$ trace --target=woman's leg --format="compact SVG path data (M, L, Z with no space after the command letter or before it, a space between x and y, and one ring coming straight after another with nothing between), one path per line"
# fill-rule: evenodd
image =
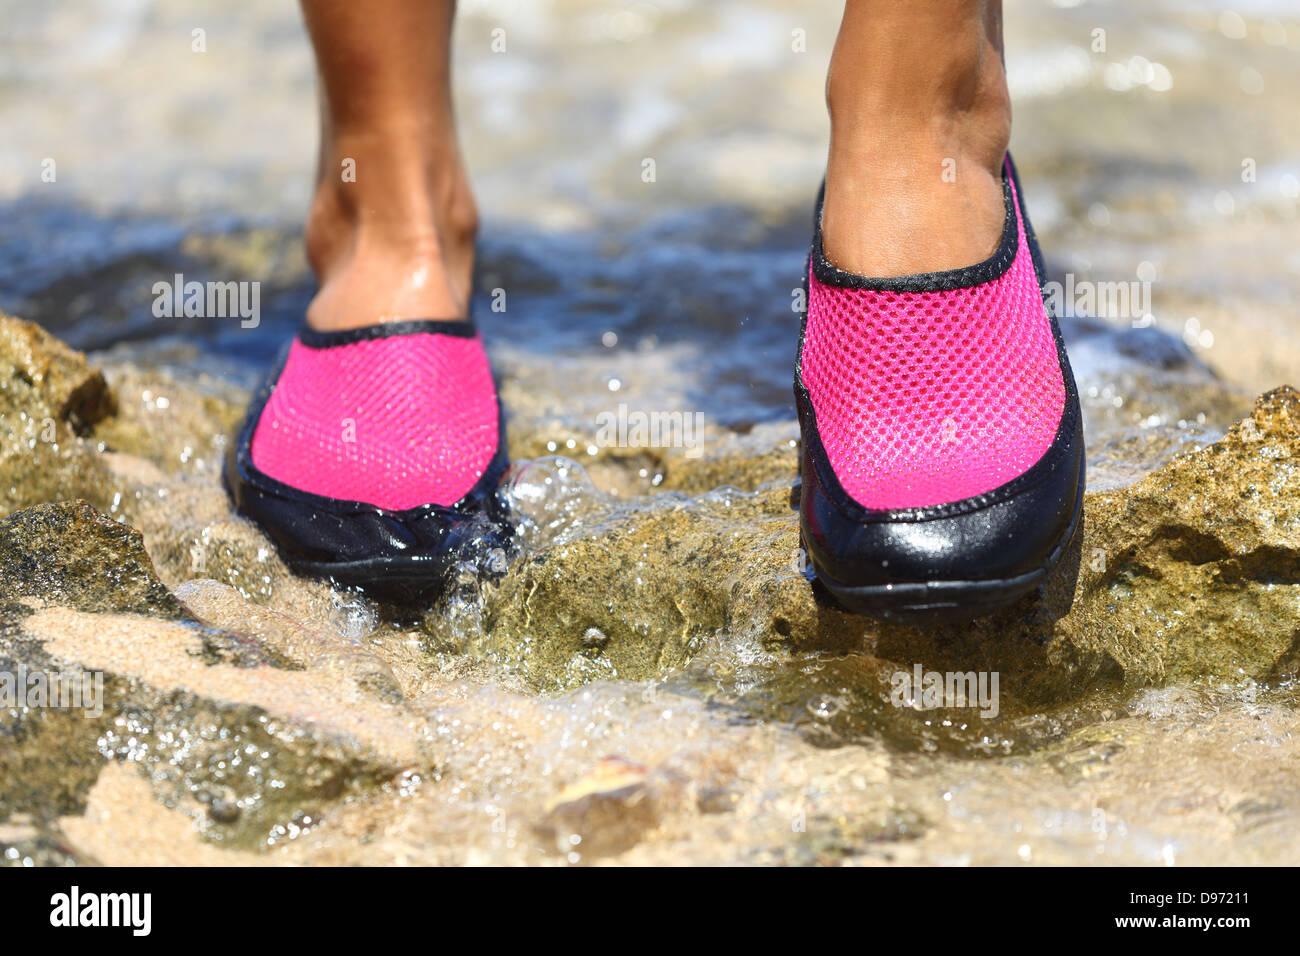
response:
M1003 62L1000 0L847 0L827 79L827 98L832 127L823 221L826 257L845 271L877 277L897 276L969 266L990 256L997 245L1005 213L1001 183L1003 159L1009 142L1011 115Z
M450 38L455 0L392 0L379 6L347 0L301 0L321 79L322 137L318 181L306 228L307 254L319 280L319 291L308 308L308 323L319 330L336 330L412 318L452 319L467 315L478 214L459 152L450 88Z
M458 150L449 84L449 38L454 11L452 0L302 0L321 75L323 130L318 180L306 230L308 254L320 287L308 310L309 329L297 333L242 433L226 479L240 510L259 522L294 570L369 589L379 597L425 601L436 595L465 555L465 542L491 540L501 519L494 492L508 464L503 427L491 370L481 339L465 321L469 302L477 214Z

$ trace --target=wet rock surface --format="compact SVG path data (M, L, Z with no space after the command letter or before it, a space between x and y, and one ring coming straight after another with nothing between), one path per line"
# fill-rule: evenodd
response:
M1000 614L976 622L920 628L886 624L844 612L807 580L788 481L770 482L752 494L723 489L692 498L674 496L618 524L557 542L533 554L486 597L485 636L476 648L504 663L518 657L520 668L538 688L562 687L602 673L638 680L686 663L706 638L720 628L752 630L772 649L842 651L865 648L899 662L919 657L946 670L997 670L1006 689L1037 703L1057 702L1099 685L1138 686L1210 675L1272 678L1294 673L1300 582L1300 502L1295 485L1300 458L1300 394L1288 388L1269 393L1221 441L1183 456L1125 489L1088 495L1081 541L1045 591ZM597 654L582 639L590 627L608 637ZM743 484L749 458L732 461L730 471ZM797 470L797 456L792 448L784 453L787 476ZM517 638L528 635L526 660Z
M231 511L219 481L220 454L242 396L116 365L104 376L55 341L12 320L0 356L18 405L53 415L77 405L102 410L66 427L81 457L41 459L48 489L76 488L75 472L88 466L102 483L95 498L12 508L0 521L0 655L8 670L103 682L97 708L18 706L0 710L0 835L10 861L61 862L964 862L1067 861L1097 853L1132 863L1182 859L1287 860L1286 845L1263 835L1297 832L1300 809L1273 765L1295 747L1295 676L1300 663L1300 393L1272 390L1217 442L1190 445L1140 481L1087 496L1085 525L1071 559L1042 594L985 621L921 629L845 614L810 582L798 541L792 425L707 433L700 453L656 452L657 484L642 492L645 458L616 448L589 469L557 454L518 461L505 489L519 520L520 552L499 580L483 584L468 570L436 607L392 608L289 573L260 531ZM899 674L924 671L997 673L996 697L974 708L897 698ZM1207 765L1195 793L1178 786L1168 734L1201 754L1211 738L1237 749L1232 771ZM1023 806L1053 805L1056 823L979 850ZM556 420L525 408L511 423L518 447L549 450ZM0 458L0 485L28 475L30 443ZM1168 783L1164 808L1133 805L1126 788Z
M79 502L38 506L0 519L0 605L4 606L0 651L10 673L40 674L81 691L61 706L40 704L6 710L0 736L15 746L3 748L5 791L0 804L39 819L78 806L103 765L114 761L149 769L155 789L167 803L189 802L208 838L263 845L283 820L356 789L433 765L413 720L384 678L382 661L368 669L340 641L308 634L233 595L245 608L238 632L203 623L159 582L138 533ZM231 590L211 581L192 581L179 591L216 623L227 617Z
M70 349L37 326L0 313L0 440L0 454L6 462L5 479L0 486L0 507L6 512L35 503L64 498L87 498L100 503L108 484L102 460L93 453L95 447L84 437L89 427L102 419L112 406L112 397L101 372L88 366L83 355Z

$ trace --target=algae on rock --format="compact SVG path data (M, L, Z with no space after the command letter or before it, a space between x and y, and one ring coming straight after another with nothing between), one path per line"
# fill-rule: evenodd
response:
M553 690L604 675L643 680L687 662L703 641L723 627L758 634L769 648L834 651L867 649L884 658L964 670L999 670L1006 688L1030 701L1062 700L1100 685L1138 686L1211 675L1279 676L1296 668L1300 621L1300 393L1283 387L1259 398L1251 415L1213 445L1184 455L1128 488L1087 495L1083 529L1072 555L1039 595L984 620L924 627L884 622L845 613L807 581L800 553L796 517L786 482L771 483L754 493L717 492L641 511L621 525L532 554L487 592L487 624L477 652L519 667L534 687ZM599 649L582 640L589 627L609 637Z
M114 398L101 372L89 365L82 354L71 349L35 325L0 313L0 515L40 502L81 497L103 506L110 484L104 462L87 434L114 409Z

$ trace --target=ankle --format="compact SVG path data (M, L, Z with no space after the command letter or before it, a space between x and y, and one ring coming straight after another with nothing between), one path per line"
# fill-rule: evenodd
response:
M910 50L898 42L899 24L873 23L883 34L878 38L859 24L847 38L842 30L828 76L827 95L831 132L822 227L826 258L847 271L881 277L957 268L981 261L995 250L1004 220L1002 169L1010 135L1011 113L1004 71L996 46L977 28L948 43Z
M318 280L319 291L308 308L308 324L317 329L340 329L411 318L455 318L467 315L478 223L477 208L456 148L420 149L417 137L407 136L385 142L340 138L328 147L305 227L306 254Z
M849 272L882 277L952 269L975 264L991 255L1000 239L1005 213L1002 170L1006 149L1005 140L982 131L971 137L958 121L910 129L882 124L871 137L832 135L822 219L825 254L830 261Z

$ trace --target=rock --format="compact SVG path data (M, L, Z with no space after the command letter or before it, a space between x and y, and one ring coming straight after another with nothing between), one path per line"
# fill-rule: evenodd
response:
M234 588L209 579L187 581L176 588L176 594L194 614L206 623L251 637L294 663L290 666L309 670L318 675L331 674L331 681L346 685L348 681L381 700L400 705L404 698L397 678L388 664L377 655L329 630L307 628L288 616L251 603Z
M213 387L204 392L157 374L145 374L127 367L117 367L110 370L109 377L117 397L117 413L101 422L95 429L95 438L104 443L106 450L150 462L163 474L209 474L211 466L224 462L226 444L242 417L244 401L222 393L230 390Z
M735 488L746 491L752 491L772 482L784 482L789 480L798 445L798 429L795 421L759 427L744 435L724 434L709 442L704 453L696 458L676 455L665 470L662 490L697 495L721 488ZM744 460L744 468L736 469L737 460Z
M238 820L240 813L240 808L237 802L221 798L212 800L208 807L208 816L217 823L230 824Z
M168 618L184 616L183 606L159 583L139 532L102 515L85 502L39 505L0 519L0 601L9 602L12 615L20 598L35 598L42 606L64 605L88 612L125 612Z
M797 534L790 520L788 488L772 487L756 494L717 492L693 499L667 495L657 499L659 505L622 522L601 523L598 533L551 546L518 563L498 585L486 588L485 626L473 648L474 652L518 670L537 688L556 689L606 675L640 680L684 664L707 637L732 620L733 602L746 613L753 608L737 598L764 583L776 583L784 572L796 578ZM606 636L601 648L584 645L583 636L593 628Z
M544 822L537 829L549 838L557 852L588 858L621 853L637 843L643 834L655 825L659 814L655 794L647 782L648 768L634 761L618 756L607 756L599 761L586 776L568 785L548 803Z
M157 792L174 802L204 790L227 793L234 812L197 813L209 838L259 846L279 821L348 793L386 782L405 771L433 766L422 733L382 663L346 653L338 641L317 637L248 603L228 587L191 585L185 591L216 620L247 622L244 633L203 624L157 580L139 533L76 502L38 506L0 519L0 659L9 673L18 668L103 683L98 713L51 707L9 710L0 721L0 736L15 744L0 749L0 813L28 812L48 823L52 815L77 813L105 761L128 761L149 768Z
M1089 497L1082 578L1073 613L1060 624L1056 659L1065 662L1073 655L1095 662L1094 674L1117 669L1128 686L1190 680L1206 675L1274 680L1293 674L1300 661L1300 438L1300 392L1281 387L1259 398L1251 415L1232 428L1222 440L1181 458L1129 487Z
M35 324L0 313L0 392L6 413L25 411L30 417L51 417L67 423L82 432L101 420L114 409L114 399L101 372L89 366L83 354L68 347Z
M88 365L83 354L73 351L35 325L0 313L0 514L41 502L69 498L84 498L103 506L110 495L106 467L88 436L90 428L111 412L115 402L102 374Z
M1099 685L1136 686L1211 675L1269 678L1292 672L1298 663L1296 631L1300 623L1300 393L1284 387L1259 398L1252 414L1212 446L1185 455L1128 488L1087 496L1082 540L1043 595L978 622L923 628L887 624L843 612L806 580L800 557L796 517L785 482L772 483L751 494L721 490L691 499L682 497L533 554L487 594L485 629L475 651L517 669L537 688L562 688L604 674L640 680L682 665L718 630L757 635L768 648L832 651L869 650L886 659L949 669L999 671L1005 690L1031 704L1067 699ZM582 638L593 627L608 637L598 650Z
M147 779L130 766L111 764L105 767L88 795L84 809L80 814L66 816L58 822L65 844L79 862L91 861L108 866L248 866L266 863L265 857L251 852L228 849L204 840L201 833L195 829L192 817L180 808L169 808L158 801Z

